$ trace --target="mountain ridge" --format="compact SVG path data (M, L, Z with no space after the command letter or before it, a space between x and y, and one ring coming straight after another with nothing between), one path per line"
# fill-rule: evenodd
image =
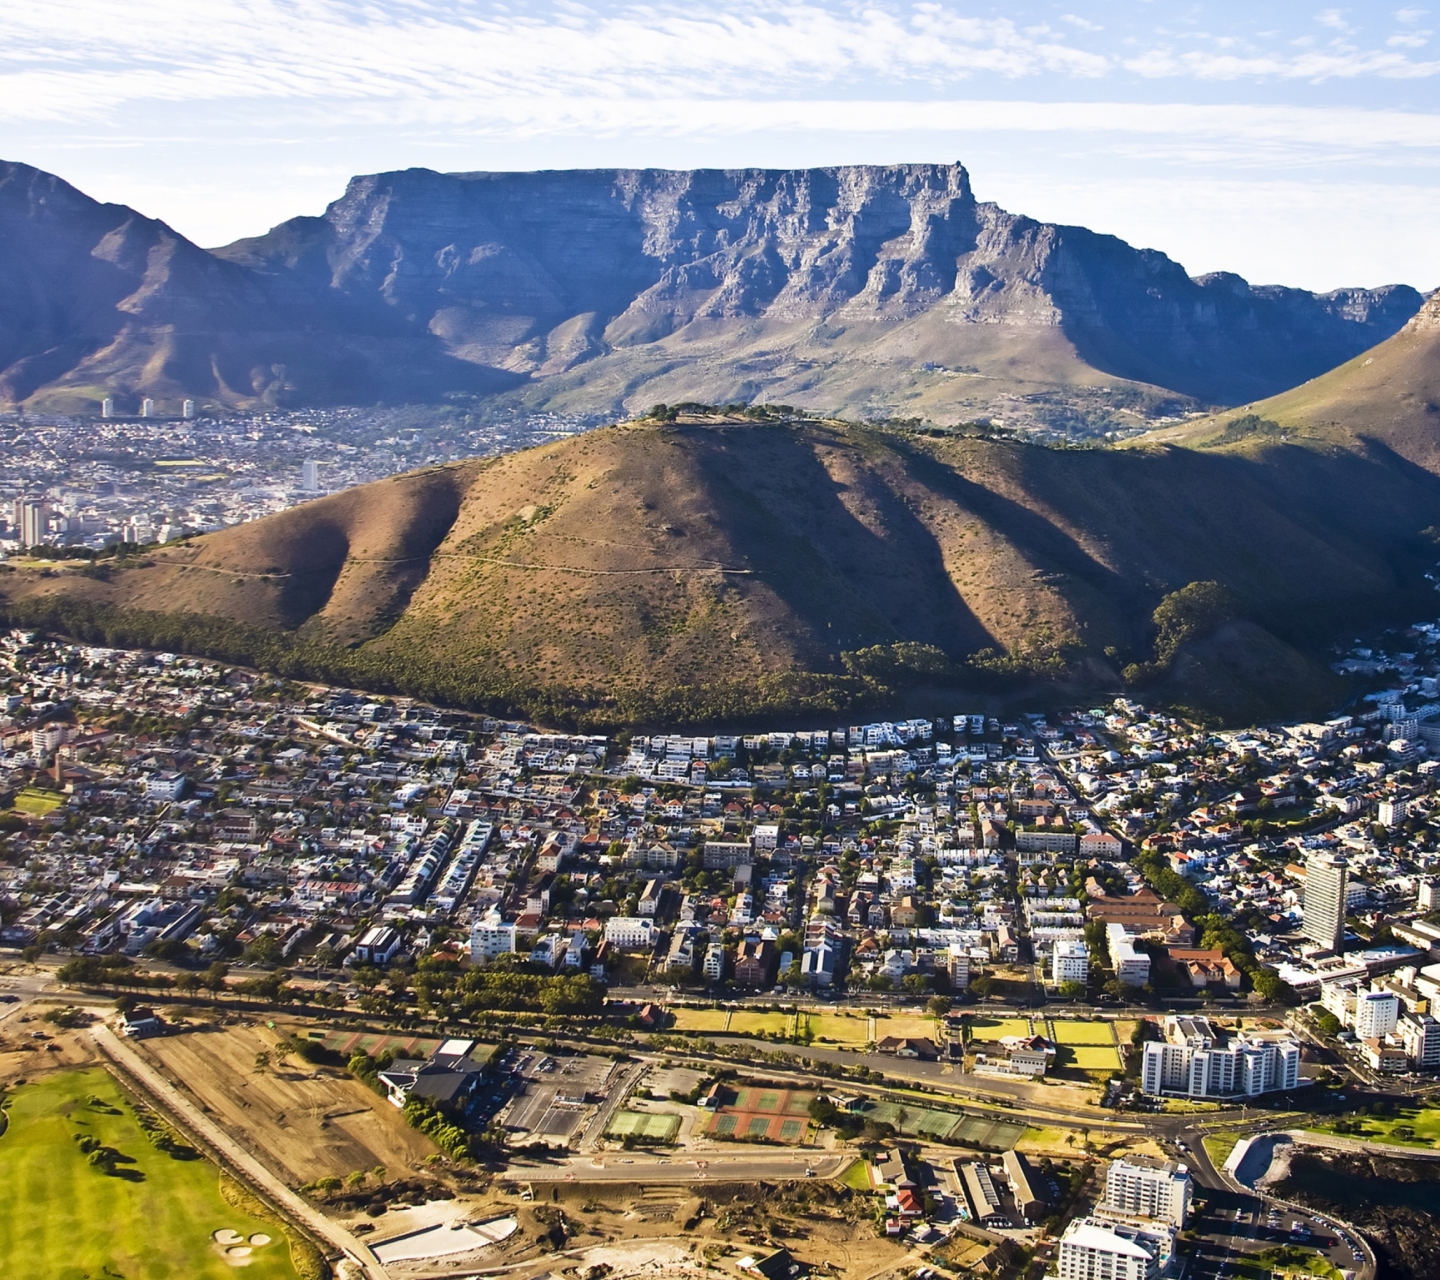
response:
M469 397L483 403L625 415L659 400L778 400L846 416L969 417L1020 412L1062 421L1078 412L1253 400L1324 371L1397 331L1422 302L1408 285L1316 295L1216 274L1193 279L1163 254L1078 228L1042 223L976 200L963 165L846 166L805 170L590 170L457 174L412 170L356 177L323 215L286 221L264 235L208 251L122 206L100 205L51 175L9 163L0 168L0 265L11 283L0 303L0 399L37 408L90 409L107 392L128 408L146 394L173 408L181 395L229 408ZM26 331L25 314L48 318Z

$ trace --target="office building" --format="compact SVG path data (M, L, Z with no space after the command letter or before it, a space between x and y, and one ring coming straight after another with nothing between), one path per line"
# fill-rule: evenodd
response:
M1104 1198L1099 1207L1102 1213L1145 1218L1169 1223L1178 1229L1183 1229L1188 1217L1192 1195L1192 1180L1186 1166L1141 1155L1112 1160L1107 1172Z
M155 402L152 398L146 397L141 401L141 417L148 418L155 416Z
M185 399L182 403L182 417L186 420L193 420L196 415L196 402L192 399Z
M1269 1033L1222 1035L1206 1018L1170 1016L1165 1019L1165 1040L1144 1045L1141 1067L1141 1089L1145 1094L1211 1098L1246 1098L1270 1092L1290 1090L1299 1086L1300 1046L1292 1040Z
M318 461L306 459L302 464L302 490L309 492L316 492L320 488L318 476Z
M113 398L107 397L101 401L101 413L102 419L112 419L115 415L115 407Z
M1332 951L1340 951L1343 947L1348 884L1348 862L1342 854L1317 854L1308 858L1305 883L1302 934L1308 939Z

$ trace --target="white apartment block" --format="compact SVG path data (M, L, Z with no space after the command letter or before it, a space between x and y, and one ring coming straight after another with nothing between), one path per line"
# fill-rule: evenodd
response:
M1371 990L1356 993L1353 1022L1356 1038L1363 1041L1382 1038L1395 1030L1398 1024L1401 1006L1399 998L1394 992Z
M1131 938L1122 925L1112 922L1107 927L1107 945L1110 959L1118 980L1125 985L1141 987L1150 980L1150 958L1148 954L1136 949Z
M1440 1022L1427 1014L1406 1014L1400 1021L1397 1029L1406 1053L1412 1065L1418 1068L1425 1069L1440 1067Z
M1100 1207L1102 1212L1145 1218L1168 1223L1181 1230L1186 1225L1192 1197L1192 1179L1185 1165L1151 1158L1135 1156L1112 1161L1107 1172L1105 1195Z
M1056 940L1052 948L1052 979L1055 983L1074 982L1083 983L1087 981L1089 968L1088 949L1083 941Z
M1156 1259L1148 1249L1120 1234L1114 1229L1083 1219L1076 1219L1070 1223L1060 1240L1056 1268L1057 1280L1149 1280L1159 1272Z
M605 926L605 941L622 950L644 948L649 949L653 948L656 929L654 920L650 918L619 916L615 916L608 919Z
M470 945L471 961L476 964L491 962L503 954L511 953L516 950L516 927L514 923L505 923L497 913L476 921L472 928Z
M723 976L725 955L723 946L719 941L709 943L702 965L702 971L706 980L713 982L719 982Z
M1148 1042L1144 1047L1141 1069L1141 1091L1152 1096L1168 1095L1201 1098L1250 1097L1269 1092L1294 1089L1299 1085L1300 1047L1294 1041L1268 1039L1256 1036L1221 1037L1205 1018L1167 1017L1164 1042Z

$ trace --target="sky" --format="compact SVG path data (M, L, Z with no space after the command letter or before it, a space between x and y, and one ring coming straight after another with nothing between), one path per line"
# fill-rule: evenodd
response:
M259 233L293 215L321 213L353 174L421 166L449 171L590 167L775 167L962 160L978 197L1044 220L1082 224L1170 254L1193 274L1230 269L1253 281L1325 289L1404 282L1429 290L1440 282L1440 2L1331 7L1259 0L1188 4L1146 0L1011 4L700 0L677 4L492 3L487 0L0 0L0 155L57 173L96 198L129 204L208 246Z

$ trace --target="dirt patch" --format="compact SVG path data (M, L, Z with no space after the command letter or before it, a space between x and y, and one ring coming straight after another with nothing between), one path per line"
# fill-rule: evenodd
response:
M218 1028L205 1026L142 1042L137 1046L144 1056L189 1091L215 1120L295 1186L383 1166L389 1179L419 1172L436 1149L430 1141L405 1123L400 1112L339 1069L313 1066L294 1056L277 1065L276 1045L288 1029L248 1026Z

